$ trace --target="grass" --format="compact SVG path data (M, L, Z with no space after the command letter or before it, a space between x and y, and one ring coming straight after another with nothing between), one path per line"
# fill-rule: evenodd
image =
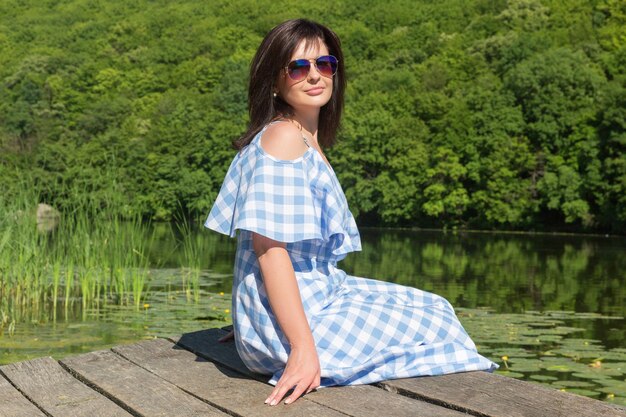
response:
M206 241L201 235L193 233L190 223L185 219L183 219L177 223L178 232L182 246L181 256L180 254L179 264L184 266L182 272L183 282L183 286L187 299L198 303L200 294L200 279L202 267L201 262L201 254L206 252Z
M43 231L41 225L37 223L36 212L39 196L31 187L25 186L17 197L0 196L0 334L5 331L12 332L15 323L48 318L57 319L57 311L66 312L78 302L82 310L100 303L114 303L141 307L143 301L149 269L145 254L150 244L150 237L140 219L122 220L121 216L79 202L74 210L60 213L58 224L49 231Z
M72 208L61 212L57 223L48 229L37 223L36 208L41 199L34 186L26 180L16 193L0 195L0 335L6 332L12 335L17 323L43 322L67 319L73 311L109 305L133 306L138 310L144 306L151 273L148 255L154 240L152 229L138 218L124 219L116 207L101 207L102 198L96 203L89 200L88 193L68 192L75 201ZM210 244L203 235L197 234L187 219L181 219L171 230L181 249L178 261L183 290L187 302L199 303L201 280L206 278L208 265L203 265L203 260L210 251ZM113 195L109 201L116 201Z

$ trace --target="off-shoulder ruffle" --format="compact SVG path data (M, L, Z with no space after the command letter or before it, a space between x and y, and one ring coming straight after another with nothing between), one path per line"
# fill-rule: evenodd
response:
M360 237L353 217L348 208L345 196L333 171L313 148L309 148L305 154L295 160L280 160L265 152L260 145L260 139L264 129L243 149L236 155L228 170L222 187L205 223L206 227L231 237L235 237L237 229L251 231L277 241L288 243L311 240L337 257L343 258L347 253L361 249Z

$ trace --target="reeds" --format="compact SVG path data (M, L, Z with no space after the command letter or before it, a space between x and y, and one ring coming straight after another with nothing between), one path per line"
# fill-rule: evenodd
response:
M182 246L182 250L179 262L182 267L182 271L183 289L185 292L187 300L197 302L199 301L200 293L200 280L202 268L201 261L202 257L201 254L206 252L205 241L201 235L193 233L191 226L188 220L183 218L177 222L180 239Z
M120 215L80 201L74 210L61 212L57 226L47 233L38 229L35 211L40 197L31 187L25 186L19 196L0 196L0 335L4 330L13 331L16 322L56 320L59 312L67 318L67 311L77 302L83 311L102 303L133 304L138 308L142 304L149 272L146 252L151 241L146 228L139 219L123 220Z

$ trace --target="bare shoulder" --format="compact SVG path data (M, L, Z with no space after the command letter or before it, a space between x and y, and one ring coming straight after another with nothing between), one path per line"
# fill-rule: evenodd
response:
M303 155L307 150L307 145L305 144L300 131L295 125L285 122L271 124L265 131L261 139L261 145L264 151L277 159L286 160L291 160L296 159Z

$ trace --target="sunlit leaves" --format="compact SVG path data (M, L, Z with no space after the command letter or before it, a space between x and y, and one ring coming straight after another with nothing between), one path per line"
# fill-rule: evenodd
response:
M168 219L178 207L193 216L203 216L234 154L229 143L244 130L247 119L247 80L250 60L265 33L280 20L305 16L329 25L341 36L348 81L345 111L339 145L327 153L344 187L351 208L360 224L372 224L525 229L547 227L622 232L626 224L626 152L624 104L626 56L623 1L605 0L590 4L581 0L555 1L524 0L417 2L404 0L351 2L303 2L187 1L90 2L75 0L60 3L5 1L0 6L0 148L3 162L32 171L45 194L60 206L70 206L65 187L75 183L74 165L84 178L103 184L92 164L92 154L113 155L119 175L114 178L133 212L157 219ZM181 101L186 111L174 110Z

